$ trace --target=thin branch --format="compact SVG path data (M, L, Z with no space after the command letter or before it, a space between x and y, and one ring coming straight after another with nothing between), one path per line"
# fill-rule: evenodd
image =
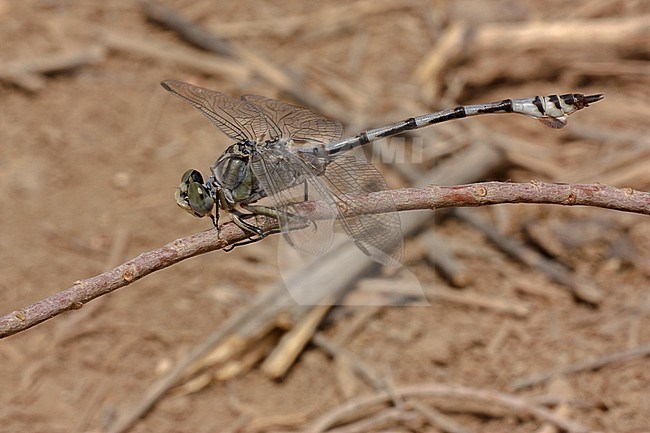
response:
M0 318L0 337L4 338L29 328L68 310L78 309L91 300L125 286L156 271L197 255L224 248L234 243L244 240L246 236L234 223L226 223L220 227L219 231L213 229L175 240L160 248L142 254L120 265L109 271L88 279L76 281L71 287L22 309L17 310ZM258 222L263 230L267 231L277 227L277 223L268 219L259 218Z
M595 359L582 360L576 363L550 371L519 379L512 384L513 390L519 390L545 382L555 377L565 375L579 373L588 370L596 370L611 364L626 361L633 359L645 357L650 355L650 344L619 352L611 353Z
M230 44L226 41L217 37L203 28L180 16L175 10L157 3L148 1L141 1L140 4L144 13L148 19L167 27L177 32L183 39L196 46L205 50L224 56L231 57L235 57L235 52Z
M448 207L477 206L506 203L531 203L592 206L650 215L650 193L637 191L629 188L622 189L596 184L585 184L577 185L534 182L526 184L487 182L457 186L431 186L427 188L416 188L377 192L366 195L351 194L344 197L338 208L348 216L363 213L367 214L420 209L434 209ZM151 273L197 255L224 248L246 239L246 234L233 223L225 223L218 230L209 230L176 240L160 248L143 254L107 272L85 280L75 282L73 286L27 307L15 311L0 318L0 339L20 332L68 310L78 309L91 300L125 286ZM294 206L313 220L332 218L331 210L322 202L305 202ZM265 232L277 229L277 221L263 217L256 217L258 226ZM355 203L364 203L363 209L359 206L347 207L348 199ZM390 200L395 203L394 209Z
M90 46L77 49L26 59L22 59L0 64L0 80L14 84L28 91L33 92L40 90L45 86L45 80L42 75L72 70L76 69L83 66L97 64L105 60L106 54L106 49L102 46Z
M566 431L574 433L591 431L588 427L576 421L562 417L528 399L514 395L483 389L431 383L427 384L399 387L394 390L396 394L405 399L439 397L449 400L464 400L477 401L483 403L488 407L494 405L506 408L519 415L529 415L554 425ZM391 397L386 391L370 395L351 399L325 413L313 422L305 431L312 433L324 432L344 419L349 419L350 415L362 413L367 413L368 408L389 402Z
M650 193L638 191L628 188L616 188L599 184L562 184L533 181L529 183L514 183L488 182L455 186L430 186L426 188L401 189L392 192L392 198L395 202L398 211L421 209L435 209L447 207L463 207L510 203L528 203L591 206L650 215ZM363 198L365 213L381 213L386 207L385 202L387 191L370 194Z

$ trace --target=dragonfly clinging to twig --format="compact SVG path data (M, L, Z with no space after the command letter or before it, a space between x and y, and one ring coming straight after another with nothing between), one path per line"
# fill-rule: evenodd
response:
M228 212L235 223L250 236L250 241L257 241L266 235L261 229L248 221L248 216L260 214L277 218L282 232L289 244L301 251L318 255L324 253L330 246L334 231L334 222L338 222L361 250L375 261L390 266L400 266L403 259L403 243L399 217L393 204L387 203L386 208L391 211L379 214L350 213L342 209L363 208L363 203L346 200L346 193L367 193L387 189L387 185L379 172L366 160L345 152L378 139L454 119L489 113L518 113L535 118L551 128L562 128L570 114L602 99L603 95L564 94L520 99L510 99L482 104L461 106L452 109L410 118L396 123L368 130L341 140L343 127L340 122L323 117L307 109L262 96L247 95L237 99L222 93L174 80L167 80L160 83L164 88L188 102L212 121L222 132L235 141L213 164L205 181L200 172L193 169L186 171L176 192L176 202L181 208L198 217L210 216L217 227L219 209ZM331 208L332 219L313 221L294 204L317 199ZM271 198L272 207L255 204L265 197Z

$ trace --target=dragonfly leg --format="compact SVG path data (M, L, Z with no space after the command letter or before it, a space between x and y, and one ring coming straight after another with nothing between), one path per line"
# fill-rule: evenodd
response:
M308 182L306 181L303 183L304 187L304 200L306 203L309 199L308 188ZM311 220L310 219L309 224L315 226L312 228L316 229L316 222Z
M237 210L233 210L229 213L231 213L231 217L234 223L239 227L245 232L251 235L256 235L261 238L264 238L264 233L260 228L253 225L249 223L244 220L245 217L250 216L244 213Z
M232 251L235 247L251 244L259 241L263 239L265 237L251 237L246 240L234 243L224 248L223 247L223 251L228 252ZM276 229L267 233L266 235L276 233L280 231Z
M273 208L265 206L259 205L252 205L248 204L246 205L242 205L242 207L249 211L253 214L257 214L278 219L279 215L279 211Z
M246 240L235 243L225 248L224 251L228 252L233 250L236 247L250 244L261 240L270 234L280 233L280 229L275 229L265 233L259 228L245 221L244 219L255 215L255 213L270 216L277 218L277 214L273 209L260 206L252 206L252 209L248 209L253 213L248 214L235 210L231 211L232 220L245 232L250 233L251 236Z
M248 238L248 239L243 241L237 242L228 246L228 247L223 248L223 251L228 252L232 251L235 247L251 244L259 241L263 239L267 236L271 234L281 233L279 229L274 229L264 234L264 236L260 237L259 236L255 237Z
M218 227L218 223L219 219L218 209L217 209L214 216L211 212L209 215L210 218L215 228Z

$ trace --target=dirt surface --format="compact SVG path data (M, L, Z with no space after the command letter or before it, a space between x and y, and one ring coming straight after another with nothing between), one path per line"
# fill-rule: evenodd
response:
M218 66L209 66L204 55L168 29L147 20L136 1L0 0L0 160L0 282L2 315L25 306L177 238L209 228L209 221L192 218L177 208L172 197L181 175L189 166L205 171L230 142L198 113L160 88L159 81L173 77L234 95L254 93L286 100L320 101L313 109L343 121L347 133L454 105L562 92L605 93L605 100L572 116L566 129L555 131L518 116L483 116L421 131L416 136L433 145L421 167L430 167L477 141L505 149L511 163L491 178L516 181L595 182L650 191L650 68L650 3L642 1L561 2L557 1L432 2L168 1L164 3L250 55L237 58L214 57ZM369 311L373 312L343 346L397 389L410 385L445 384L546 399L548 409L598 432L650 432L650 358L639 356L514 390L515 381L573 364L650 344L650 218L594 208L511 205L472 210L494 223L498 231L519 240L601 290L597 306L575 300L567 288L499 250L478 231L455 217L438 220L434 229L466 270L469 284L457 292L525 308L519 315L448 299L431 299L431 307L339 307L332 310L319 329L333 340ZM256 244L195 257L0 342L0 432L105 431L124 412L141 402L150 386L219 326L279 280L276 235ZM309 345L281 381L268 378L257 366L229 380L194 381L165 395L133 428L132 432L304 431L314 420L353 398L377 392L315 345ZM467 431L554 432L537 417L467 398L416 399L437 409ZM426 256L428 228L406 239L406 265L424 287L452 289ZM354 431L447 431L410 406L415 399L406 399L402 417L367 425ZM58 55L83 55L89 61L71 70L41 64ZM391 188L407 186L397 169L381 167ZM293 92L272 76L274 66L291 73ZM468 47L454 43L454 30L467 29ZM203 64L192 66L172 55L175 49ZM357 416L377 421L377 412ZM212 378L211 368L198 379Z

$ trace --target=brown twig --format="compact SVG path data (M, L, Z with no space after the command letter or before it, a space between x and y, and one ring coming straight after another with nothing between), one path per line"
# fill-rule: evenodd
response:
M414 410L407 410L400 408L389 408L365 417L355 422L330 430L329 433L356 433L365 432L394 431L390 428L395 426L399 425L422 424L418 421L421 416ZM410 431L416 431L412 428L409 428Z
M408 400L406 406L408 407L412 407L425 416L430 424L442 432L451 433L469 433L469 431L461 425L451 418L437 409L427 405L421 401L413 400Z
M316 306L309 311L295 327L285 334L283 336L277 346L261 365L261 370L268 376L274 379L280 378L284 376L308 343L312 338L314 333L324 317L333 306L329 304Z
M592 74L591 59L589 59L589 69L585 70L580 58L576 58L576 53L585 52L596 47L620 50L624 47L629 50L634 50L643 45L640 41L646 41L649 33L646 16L633 16L622 18L582 19L508 23L487 23L469 28L461 25L451 26L440 35L437 43L416 69L416 79L421 83L423 99L430 100L440 95L445 72L452 69L457 73L462 69L466 86L481 87L500 78L533 80L537 78L547 77L557 72L556 64L561 63L563 72ZM543 63L546 67L542 68L535 62L525 62L514 67L506 61L498 61L521 53L535 51L536 57L540 62L547 56L553 56ZM563 57L571 57L571 62L561 62ZM469 63L469 68L460 68L462 62ZM539 38L540 31L548 37ZM513 41L504 46L503 40ZM603 72L597 71L598 76Z
M176 240L160 248L141 254L137 257L122 264L109 271L88 279L77 281L70 287L58 293L29 306L11 313L0 318L0 337L5 337L24 330L66 311L80 308L91 300L125 286L151 273L172 265L178 262L197 255L223 248L231 244L236 239L243 240L246 236L233 223L223 224L219 231L209 230ZM264 229L271 229L274 225L273 221L263 220L267 224Z
M425 384L396 388L394 392L405 399L435 397L441 397L447 399L467 399L484 403L488 405L494 404L511 409L520 414L531 415L539 419L553 424L570 432L586 432L591 430L578 422L564 418L524 398L513 395L489 390L439 384ZM359 413L365 413L366 408L388 403L391 398L387 392L382 392L371 395L352 399L326 413L316 420L306 431L313 433L325 431L343 419L349 419L350 414Z
M454 290L439 286L431 288L425 288L425 293L431 302L436 302L436 301L452 303L473 307L481 308L498 313L510 314L515 317L522 318L528 316L530 312L530 308L519 300L495 298L492 296L487 296L469 291L462 291Z
M407 282L400 283L399 287L395 287L395 282L380 278L365 278L356 285L356 290L347 296L346 301L354 303L363 301L368 302L368 297L375 302L381 302L373 298L388 298L392 295L410 296L416 299L423 293L430 302L442 302L480 308L499 313L509 314L519 318L526 317L530 312L530 307L520 301L509 299L501 299L482 295L468 291L454 290L440 285L420 287L419 284L414 284ZM382 302L390 302L386 300Z
M32 92L42 89L45 85L45 81L42 75L71 70L87 65L100 63L106 58L106 51L104 46L95 46L86 47L73 51L71 50L35 58L20 60L5 64L0 65L0 81L6 81L21 87Z
M422 414L428 419L430 424L437 427L442 431L453 433L465 433L466 431L457 423L436 409L416 400L409 400L406 405L399 394L395 393L395 388L375 372L373 368L360 359L354 354L337 343L329 340L321 333L316 333L313 338L313 342L326 353L337 360L345 360L347 364L358 376L378 391L385 390L390 395L394 406L404 411L404 406L413 408Z
M216 36L199 26L194 25L177 14L174 10L155 2L147 1L139 1L143 12L147 18L155 22L173 30L179 34L183 39L192 44L207 51L226 56L231 57L235 54L230 44L226 41Z
M131 53L164 62L172 62L198 72L208 74L214 74L228 77L228 80L243 80L250 75L250 70L247 66L233 60L217 58L213 55L195 49L191 50L185 47L180 48L172 44L149 40L136 34L127 34L104 28L96 29L102 42L112 51Z
M370 214L391 211L389 196L395 204L397 210L434 209L446 207L471 206L506 203L537 203L594 206L650 215L650 193L593 184L573 185L533 182L526 184L488 182L457 186L431 186L427 188L415 188L378 192L365 195L352 194L343 198L365 203L363 212ZM197 255L224 248L245 239L247 235L232 223L225 223L219 231L210 230L176 240L158 249L143 254L105 273L76 283L64 291L0 318L0 337L5 337L24 330L66 311L80 308L89 301L133 282L151 273ZM295 206L311 219L331 219L331 210L321 202L305 202ZM277 222L259 216L258 223L265 232L277 229Z
M557 376L577 373L587 370L592 370L601 368L609 364L625 361L632 359L650 356L650 344L641 346L628 350L609 354L593 360L585 360L554 370L529 377L519 379L513 383L512 388L516 390L522 389L528 387L544 382Z

